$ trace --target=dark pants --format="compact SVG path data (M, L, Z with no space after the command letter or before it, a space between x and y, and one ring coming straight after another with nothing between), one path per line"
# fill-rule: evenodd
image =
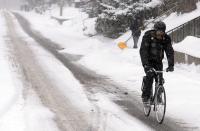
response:
M139 37L137 36L133 36L134 45L133 48L137 48L138 46L137 47Z
M156 82L157 80L155 78L155 74L151 72L152 73L150 73L146 71L145 70L146 75L143 79L143 81L144 85L142 91L142 97L150 97L152 89L153 80L155 79ZM154 68L154 69L158 71L162 71L163 69L163 64L161 63L154 62L150 63L150 66ZM161 72L159 75L159 79L162 80L163 80L163 75Z

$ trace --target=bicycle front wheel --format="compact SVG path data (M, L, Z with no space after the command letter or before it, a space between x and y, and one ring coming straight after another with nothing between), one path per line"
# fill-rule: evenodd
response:
M150 104L144 103L143 102L144 110L143 108L145 116L148 117L150 115L151 109L151 104L149 103Z
M156 113L156 118L159 124L162 124L163 121L165 116L166 108L166 95L165 90L163 86L160 86L157 90L156 94L155 105L156 111L155 109Z

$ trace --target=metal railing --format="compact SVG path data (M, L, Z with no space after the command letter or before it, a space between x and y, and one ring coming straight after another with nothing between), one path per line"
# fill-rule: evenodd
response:
M181 41L187 36L193 36L200 37L200 16L198 17L196 17L196 18L181 25L167 32L167 34L169 34L170 35L173 42L177 43Z
M193 19L167 32L170 35L173 42L173 43L177 43L181 41L187 36L193 36L200 37L200 16ZM200 57L195 57L188 54L176 51L175 52L175 62L178 63L192 64L193 62L196 65L200 65Z
M176 3L171 3L171 5L169 6L173 7L169 9L164 12L157 17L151 21L150 21L143 26L146 27L150 24L154 23L158 21L161 21L171 14L172 12L176 12L179 5L178 6L178 2L174 2Z

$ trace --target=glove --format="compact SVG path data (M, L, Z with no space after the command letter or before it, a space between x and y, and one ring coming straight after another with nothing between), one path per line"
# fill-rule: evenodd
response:
M152 74L154 72L154 68L150 67L152 66L144 65L144 69L146 74L150 74L148 73Z
M166 70L166 72L173 72L174 71L174 67L173 66L169 66Z

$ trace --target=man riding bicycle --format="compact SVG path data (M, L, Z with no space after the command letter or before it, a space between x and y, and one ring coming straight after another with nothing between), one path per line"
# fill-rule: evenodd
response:
M168 67L166 71L170 71L170 72L174 71L174 51L171 43L171 39L170 36L165 33L166 27L165 23L161 21L154 23L154 29L146 32L143 37L140 49L140 55L143 67L146 74L146 75L143 79L144 84L144 88L142 90L142 98L143 102L148 102L150 99L152 87L153 82L155 73L154 70L162 71L163 69L163 65L162 60L164 57L164 52L165 52L167 57L168 63ZM163 75L162 73L158 76L162 79L163 79Z

